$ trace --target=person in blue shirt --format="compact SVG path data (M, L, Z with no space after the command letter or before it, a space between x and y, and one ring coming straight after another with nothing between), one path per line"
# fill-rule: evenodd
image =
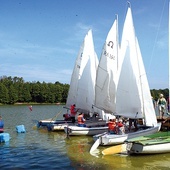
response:
M0 117L0 133L3 133L4 131L4 123L1 116Z

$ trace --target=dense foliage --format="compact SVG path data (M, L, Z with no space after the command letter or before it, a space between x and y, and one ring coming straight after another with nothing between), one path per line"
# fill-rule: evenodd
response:
M63 84L59 82L58 81L53 84L54 83L48 83L42 82L44 83L36 82L26 82L22 79L24 78L14 77L15 78L9 77L4 76L0 78L0 103L5 104L25 103L65 103L67 98L69 88L69 84ZM167 100L169 96L169 89L163 89L165 90L160 89L158 90L154 89L150 91L152 96L156 101L159 97L159 94L162 93Z
M24 103L34 102L37 103L65 103L66 101L67 96L69 88L69 85L67 84L63 84L59 82L52 83L48 83L42 82L44 83L36 82L24 82L23 78L15 77L13 78L4 76L0 78L0 103L5 104Z

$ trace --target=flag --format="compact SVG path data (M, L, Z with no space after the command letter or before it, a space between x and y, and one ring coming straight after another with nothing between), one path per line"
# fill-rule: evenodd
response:
M28 106L30 111L32 111L32 105L31 105L29 106Z

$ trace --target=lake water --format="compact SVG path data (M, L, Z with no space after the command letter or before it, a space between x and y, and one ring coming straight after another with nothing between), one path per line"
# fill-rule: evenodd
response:
M0 106L0 116L1 114L5 123L5 132L9 133L11 137L10 141L5 143L0 143L0 170L9 169L19 170L28 169L37 169L76 170L144 170L165 170L170 169L170 153L166 154L162 154L143 156L132 156L120 155L102 156L101 152L105 147L100 146L98 150L99 152L98 157L90 155L89 151L93 143L92 137L81 136L77 137L72 136L68 139L64 132L49 132L45 129L37 129L36 126L37 120L51 118L55 117L60 111L65 112L62 106L52 105L34 105L32 113L28 108L28 106ZM27 133L16 133L16 125L24 125ZM59 119L63 117L61 113L57 118Z

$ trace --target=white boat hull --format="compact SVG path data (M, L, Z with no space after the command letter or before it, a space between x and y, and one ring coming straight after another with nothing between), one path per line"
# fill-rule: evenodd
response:
M108 127L107 126L101 127L85 127L71 126L67 126L69 127L64 127L64 130L66 134L71 135L87 135L92 136L98 134L103 133L108 131Z
M161 126L155 126L157 127L152 127L142 130L138 130L138 131L125 134L121 135L113 134L108 134L108 133L103 135L97 136L98 135L93 136L94 141L96 141L99 137L100 139L100 145L112 145L124 143L125 140L141 136L152 134L159 131L160 127Z
M68 124L71 125L69 124L73 125L73 123L65 123L61 124L50 124L49 127L50 127L49 130L52 131L64 131L64 128L68 126Z
M161 143L150 145L143 145L139 143L133 143L135 144L129 143L127 144L127 148L128 154L155 154L162 153L166 153L170 152L170 144L169 142L167 143Z
M37 126L38 127L44 127L49 125L50 124L62 124L66 122L65 120L59 120L45 119L47 120L42 120L38 121ZM69 123L73 121L67 121Z

